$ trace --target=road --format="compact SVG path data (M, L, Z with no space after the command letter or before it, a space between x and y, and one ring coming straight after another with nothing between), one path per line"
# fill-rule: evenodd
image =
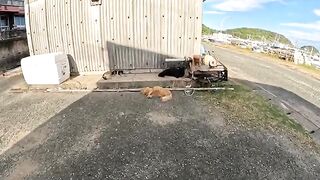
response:
M0 110L0 179L111 179L319 179L320 171L320 156L312 150L306 148L291 136L285 133L279 134L275 132L266 130L256 130L228 123L224 116L212 105L196 97L187 97L180 93L174 92L173 100L167 103L162 103L157 99L148 100L139 93L116 94L112 93L91 93L87 94L79 93L74 94L36 93L11 94L7 92L11 85L22 79L17 77L6 79L0 78L0 84L4 86L0 90L1 99Z
M277 104L288 113L288 115L295 119L305 127L310 133L317 133L319 129L320 125L320 80L317 79L309 75L282 65L276 63L276 61L272 61L265 59L239 53L232 50L215 46L216 47L211 47L220 61L228 67L230 76L232 79L250 86L255 90L269 98Z

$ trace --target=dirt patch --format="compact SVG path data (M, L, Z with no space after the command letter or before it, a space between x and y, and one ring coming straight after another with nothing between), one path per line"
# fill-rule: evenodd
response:
M94 127L92 131L87 134L83 135L85 136L80 137L76 140L74 145L72 146L68 152L69 155L73 155L76 156L84 152L89 152L93 150L94 148L96 149L100 147L101 141L102 130L98 127Z
M271 104L264 98L256 94L247 88L243 86L239 85L229 84L229 86L235 87L235 91L224 91L212 93L206 93L202 94L201 99L206 100L218 109L222 113L228 124L233 124L240 127L250 130L256 130L263 131L268 130L269 132L276 133L280 134L285 137L289 137L290 141L297 142L297 140L301 142L303 146L320 152L320 148L312 139L303 128L302 126L298 124L293 120L288 117L285 113L281 111L275 106Z
M22 129L15 134L11 140L6 149L3 149L0 153L1 154L7 150L8 150L8 148L13 146L15 142L18 142L18 140L22 140L13 148L11 148L9 153L7 154L11 154L28 151L40 145L46 141L50 131L51 130L47 128L49 127L42 127L44 128L39 128L39 130L32 133L30 132L23 131ZM27 134L28 136L28 138L24 138Z
M35 171L38 169L38 163L32 160L28 159L24 159L17 162L16 166L13 168L13 172L11 173L9 177L5 178L7 180L21 180L31 175Z
M178 119L172 116L165 113L155 112L151 112L146 115L148 116L150 121L155 124L162 126L168 125L169 124L173 124L179 121Z

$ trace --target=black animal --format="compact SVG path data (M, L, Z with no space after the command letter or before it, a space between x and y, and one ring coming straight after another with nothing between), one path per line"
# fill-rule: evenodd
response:
M170 76L178 78L184 77L185 75L185 69L187 68L181 67L174 67L167 69L162 72L157 76L161 77Z

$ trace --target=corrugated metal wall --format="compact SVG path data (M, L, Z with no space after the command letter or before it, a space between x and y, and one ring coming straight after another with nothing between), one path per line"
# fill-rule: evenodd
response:
M202 0L101 0L101 5L91 6L91 0L27 0L25 5L26 9L28 40L30 48L30 53L35 55L45 53L61 51L68 53L72 64L72 72L94 72L107 71L111 69L156 69L163 68L165 58L170 57L179 57L190 56L194 54L199 54L200 50L202 21Z

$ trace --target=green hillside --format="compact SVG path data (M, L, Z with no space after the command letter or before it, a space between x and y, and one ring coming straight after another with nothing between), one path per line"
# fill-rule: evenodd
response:
M217 31L210 28L203 24L202 27L202 34L205 35L210 35L217 32Z
M277 40L281 43L291 45L292 47L292 42L287 38L283 35L273 32L261 29L253 28L238 28L234 29L229 29L223 32L229 34L230 34L236 37L238 37L244 39L251 38L249 39L255 40L271 42L273 42ZM217 30L212 29L204 25L202 27L202 32L204 35L208 35L217 32Z
M313 46L304 46L300 48L303 50L309 52L313 52L313 54L318 54L319 52L319 50Z
M227 33L240 38L245 39L249 38L253 40L261 40L269 42L272 42L277 40L281 43L285 44L292 45L292 42L287 38L283 35L273 32L261 29L253 28L235 28L237 29L232 29L226 30L226 34Z

